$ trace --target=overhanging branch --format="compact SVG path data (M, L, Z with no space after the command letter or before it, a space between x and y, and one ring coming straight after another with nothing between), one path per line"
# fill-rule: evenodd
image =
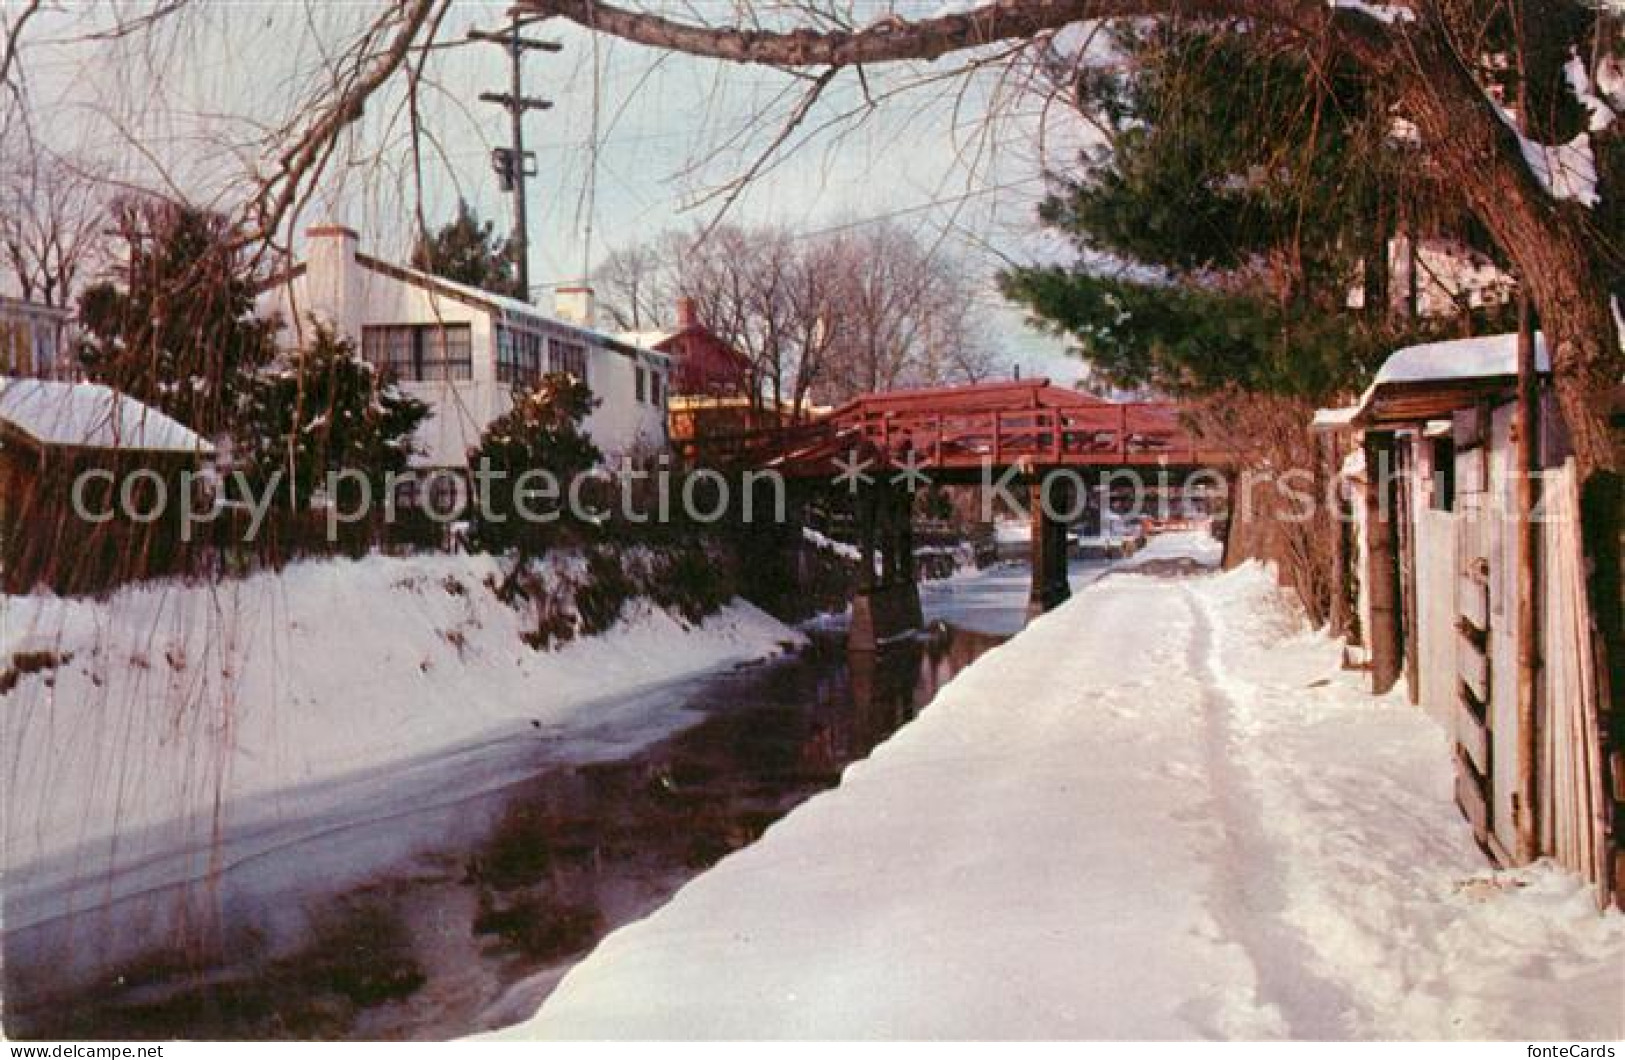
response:
M735 62L786 67L836 67L910 60L933 60L958 51L1006 41L1024 39L1074 23L1100 19L1179 14L1194 17L1250 17L1285 23L1310 32L1331 26L1335 9L1321 0L994 0L970 11L913 20L889 18L858 29L797 29L777 31L701 25L592 0L519 0L515 7L525 15L563 18L589 28L644 45ZM1379 23L1348 8L1361 22Z

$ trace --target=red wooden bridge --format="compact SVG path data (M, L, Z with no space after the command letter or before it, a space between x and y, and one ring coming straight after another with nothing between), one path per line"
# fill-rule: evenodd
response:
M1200 444L1180 426L1178 405L1157 402L1115 403L1035 379L863 395L810 422L691 442L687 456L702 464L776 469L788 477L831 477L856 455L879 467L909 463L931 473L935 482L963 480L988 468L1168 468L1187 471L1228 463L1230 453Z
M1153 474L1159 485L1171 485L1200 470L1230 463L1231 453L1199 444L1181 425L1178 405L1166 403L1115 403L1034 379L945 388L865 394L810 422L689 442L685 454L691 464L775 471L789 479L828 479L850 488L858 531L857 591L852 604L849 645L856 650L875 650L890 637L921 625L921 612L913 567L912 491L916 472L935 484L991 483L993 474L1017 469L1030 492L1032 586L1029 613L1046 610L1067 597L1067 527L1053 512L1071 511L1087 475L1132 468Z

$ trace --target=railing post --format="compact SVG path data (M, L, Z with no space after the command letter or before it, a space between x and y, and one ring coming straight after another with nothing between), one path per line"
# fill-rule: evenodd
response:
M1118 416L1117 445L1119 458L1127 458L1127 418L1128 404L1118 405Z
M993 443L992 447L993 457L993 464L998 465L1001 461L1001 430L1000 413L996 410L990 414L993 422Z

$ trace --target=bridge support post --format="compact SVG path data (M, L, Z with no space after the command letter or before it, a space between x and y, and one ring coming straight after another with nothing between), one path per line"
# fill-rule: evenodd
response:
M1031 586L1027 614L1032 618L1051 610L1070 597L1067 571L1067 524L1058 516L1071 511L1074 506L1072 495L1074 481L1068 474L1051 469L1034 474L1029 484Z
M888 641L923 626L923 613L914 577L910 493L883 480L877 484L860 489L857 499L858 512L860 567L857 586L851 606L848 639L849 651L876 652ZM880 559L878 576L875 571L877 550Z

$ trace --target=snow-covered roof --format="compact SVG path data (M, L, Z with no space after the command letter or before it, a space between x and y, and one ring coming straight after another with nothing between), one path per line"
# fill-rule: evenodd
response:
M589 342L615 349L628 345L624 341L605 332L551 316L530 302L493 292L415 268L356 253L356 263L432 291L437 289L452 298L487 308L507 321L515 321L576 333Z
M163 413L106 386L89 383L71 383L31 379L0 379L0 423L7 424L43 446L212 455L214 446L200 436Z
M1405 347L1392 354L1377 373L1373 384L1436 382L1516 376L1518 337L1516 333L1505 333ZM1544 339L1538 332L1535 337L1535 355L1537 371L1550 371Z
M649 350L653 350L661 344L676 336L678 332L669 330L624 331L616 336L619 341L628 345L634 346Z
M1351 422L1358 427L1380 419L1391 421L1415 421L1435 419L1461 404L1464 394L1484 384L1517 377L1518 335L1514 332L1417 345L1400 349L1386 360L1356 406ZM1549 372L1549 361L1543 337L1537 332L1534 338L1536 371Z
M1315 412L1311 424L1312 429L1329 430L1334 430L1349 426L1360 411L1360 406L1354 405L1345 407L1329 409L1320 409Z

